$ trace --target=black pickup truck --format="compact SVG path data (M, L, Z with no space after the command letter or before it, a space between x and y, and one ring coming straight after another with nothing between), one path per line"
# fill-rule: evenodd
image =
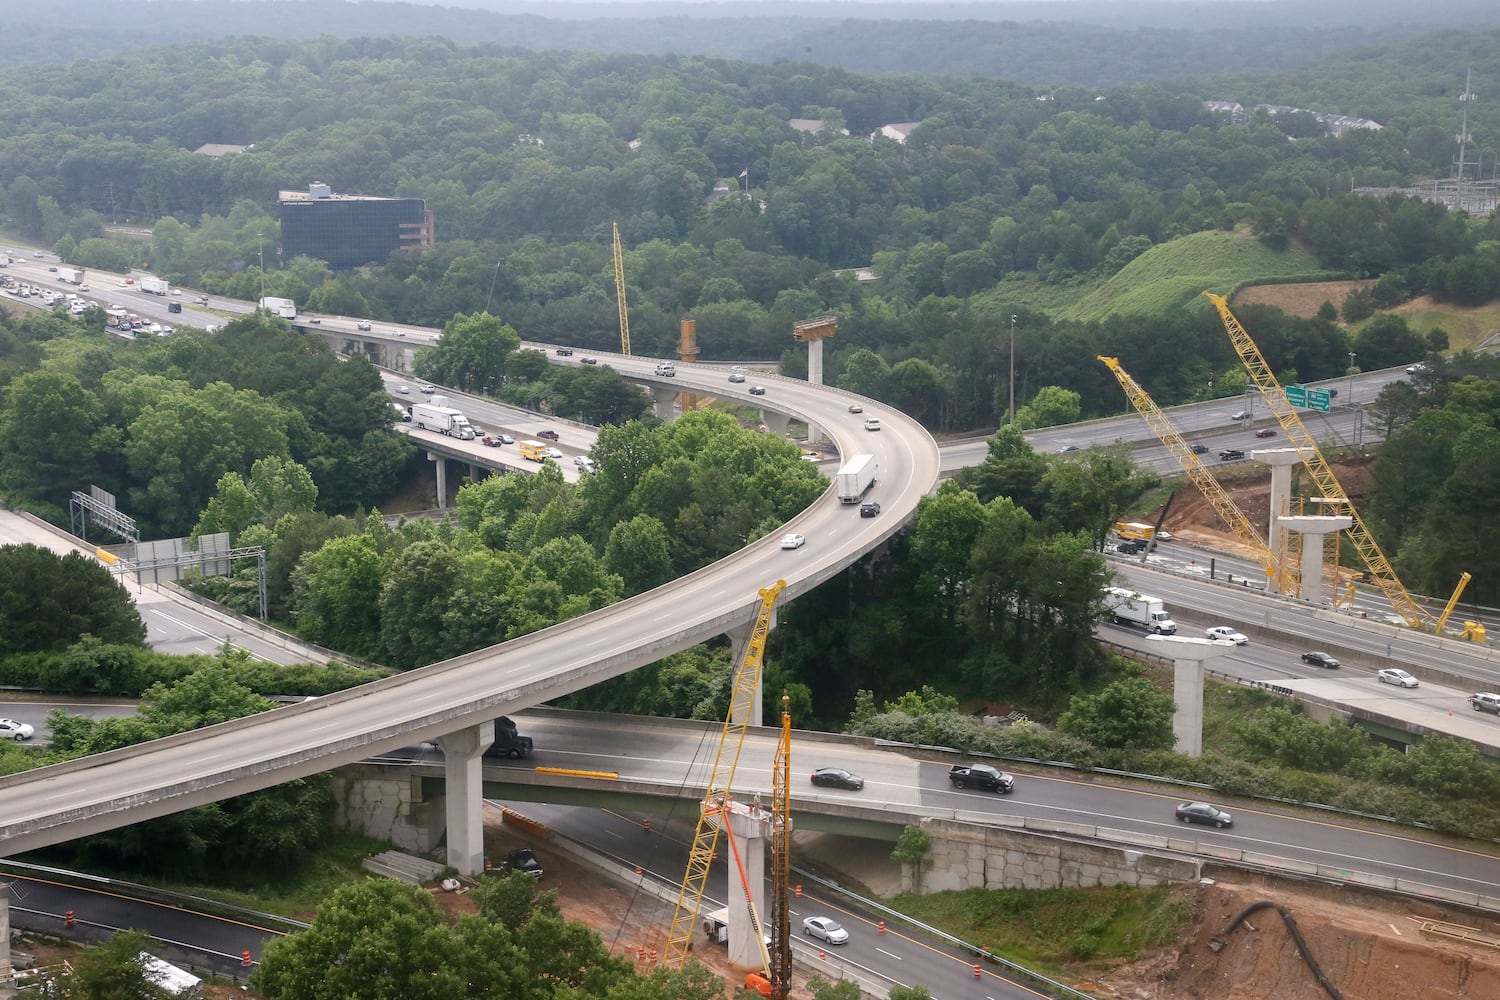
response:
M1014 776L989 765L981 764L955 764L950 768L949 779L951 784L958 789L973 787L982 790L1008 794L1014 789L1015 781Z

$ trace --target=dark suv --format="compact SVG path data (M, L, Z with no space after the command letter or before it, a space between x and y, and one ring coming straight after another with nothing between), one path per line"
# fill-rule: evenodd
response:
M1246 457L1244 451L1239 449L1226 449L1219 452L1219 458L1223 461L1231 461L1242 460Z
M972 787L982 790L1008 794L1014 789L1015 777L987 764L956 764L951 767L949 776L950 782L954 787L962 789Z

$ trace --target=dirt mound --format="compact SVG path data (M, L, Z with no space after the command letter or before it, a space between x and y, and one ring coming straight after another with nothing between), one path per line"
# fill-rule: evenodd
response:
M1288 315L1311 319L1325 302L1331 303L1336 309L1341 308L1350 291L1356 288L1368 288L1374 285L1374 280L1351 280L1347 281L1314 282L1295 284L1249 286L1234 295L1234 305L1263 304L1276 307Z
M1500 922L1440 907L1336 888L1267 881L1234 874L1229 881L1208 882L1184 891L1195 891L1197 919L1179 947L1116 969L1092 982L1100 994L1130 1000L1185 1000L1211 997L1226 1000L1328 1000L1332 995L1318 981L1280 913L1274 907L1257 910L1230 932L1229 923L1254 902L1271 901L1289 913L1307 946L1307 953L1344 1000L1438 1000L1500 997L1500 949L1480 942L1486 938L1500 943ZM1470 929L1477 937L1469 942L1432 932L1439 922Z

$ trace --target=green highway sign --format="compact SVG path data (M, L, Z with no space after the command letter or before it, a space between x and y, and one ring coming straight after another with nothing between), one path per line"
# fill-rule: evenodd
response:
M1309 389L1300 384L1286 385L1284 390L1290 403L1295 407L1305 408L1324 413L1330 412L1330 395L1326 389Z

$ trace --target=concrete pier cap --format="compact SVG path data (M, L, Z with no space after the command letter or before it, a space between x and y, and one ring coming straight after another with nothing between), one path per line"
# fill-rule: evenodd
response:
M1301 564L1299 578L1301 582L1301 597L1305 600L1318 601L1320 597L1324 559L1324 539L1326 535L1348 529L1354 523L1351 515L1287 515L1275 518L1277 524L1288 530L1296 531L1304 535L1301 551Z

